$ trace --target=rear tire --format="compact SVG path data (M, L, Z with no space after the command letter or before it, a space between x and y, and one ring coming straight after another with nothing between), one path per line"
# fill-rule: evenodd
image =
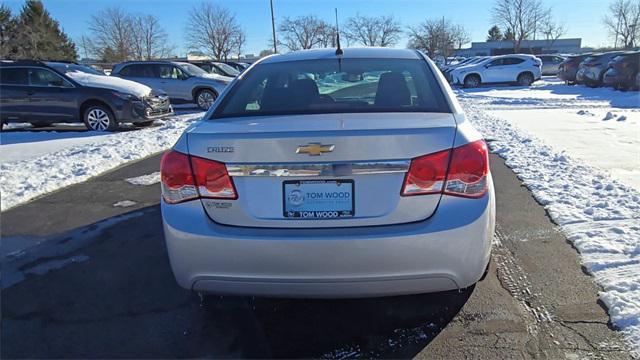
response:
M83 119L86 126L89 130L96 131L107 131L112 132L118 130L118 125L114 116L110 109L108 109L106 105L96 104L97 105L92 105L86 108L83 115Z
M533 75L529 73L522 73L518 75L517 80L518 85L523 86L530 86L534 81Z
M209 109L217 97L217 95L214 91L207 89L202 89L197 92L195 96L195 102L200 109L205 111Z
M480 76L473 74L470 75L468 75L464 78L463 85L466 88L476 88L480 86L481 82Z

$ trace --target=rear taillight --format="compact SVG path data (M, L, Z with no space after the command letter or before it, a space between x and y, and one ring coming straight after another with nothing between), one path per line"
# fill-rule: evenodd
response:
M486 144L482 139L453 149L423 156L413 159L406 175L401 194L403 196L420 195L442 193L449 195L474 198L482 197L487 192L488 158L488 152Z
M419 195L441 193L444 187L444 183L446 178L446 174L449 161L450 151L448 150L415 158L411 162L410 168L405 177L405 180L401 194L405 196Z
M161 161L161 181L162 195L165 201L172 204L197 198L198 196L188 155L173 151L169 151L164 154Z
M236 199L237 195L232 181L227 172L226 167L223 163L196 157L191 157L191 163L193 168L193 172L195 176L195 182L200 196L205 198L226 199Z
M453 149L444 193L450 195L477 198L483 196L487 190L487 176L489 171L488 160L488 150L486 144L482 139L457 148Z
M215 161L193 157L172 150L164 154L161 163L161 181L162 195L166 203L173 204L195 199L200 197L226 199L236 199L237 195L231 179L228 175L225 165Z

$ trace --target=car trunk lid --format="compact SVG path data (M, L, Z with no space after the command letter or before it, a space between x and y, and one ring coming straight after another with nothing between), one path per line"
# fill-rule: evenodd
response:
M445 113L384 113L324 114L225 118L202 122L187 133L190 155L224 163L237 191L238 198L234 200L202 199L205 210L212 220L226 225L268 227L337 227L383 225L417 221L427 218L435 211L440 199L440 194L402 197L400 193L411 159L451 148L454 141L456 125L453 115ZM304 198L302 206L295 203L295 189L301 189ZM345 195L349 200L325 198L332 194ZM315 213L325 217L305 217L304 213ZM309 199L312 196L326 197L321 199Z

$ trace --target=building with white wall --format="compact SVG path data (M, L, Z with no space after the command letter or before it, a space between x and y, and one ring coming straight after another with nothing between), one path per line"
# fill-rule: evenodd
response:
M520 47L520 53L543 54L555 53L562 54L581 53L581 38L570 38L568 39L558 39L554 41L542 40L523 40ZM461 49L456 51L454 55L467 57L472 56L488 56L508 54L514 53L514 43L511 41L487 41L485 42L472 42L470 48Z

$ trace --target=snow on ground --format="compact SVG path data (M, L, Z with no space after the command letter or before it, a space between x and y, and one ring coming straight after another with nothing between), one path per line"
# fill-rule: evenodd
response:
M0 138L0 152L2 160L0 162L0 209L3 211L60 188L81 182L131 161L138 160L171 147L186 127L202 116L200 112L174 116L162 121L157 121L159 126L149 128L105 134L92 132L51 132L21 131L3 132Z
M25 131L5 131L0 134L0 164L33 158L74 146L91 144L95 144L118 135L111 133L92 131L83 131L85 128L83 124L78 124L78 126L67 126L56 131L33 131L27 123L20 127L9 127L18 130L27 130Z
M492 115L506 120L523 130L541 139L548 145L605 172L620 181L640 191L640 93L615 91L608 88L589 88L581 86L569 86L548 80L530 88L510 87L482 88L464 92L463 97L473 99Z
M602 288L599 297L607 307L612 323L622 331L631 345L633 355L640 357L640 191L621 182L628 179L617 170L629 169L637 179L640 162L638 158L638 93L622 93L607 89L592 89L547 83L540 86L541 94L536 89L508 88L475 89L469 92L459 90L457 93L469 119L490 143L491 150L500 155L530 190L580 253L583 264ZM626 121L603 120L608 112L615 114L625 113ZM590 147L594 147L605 160L599 161ZM518 110L497 109L491 105L504 106ZM605 159L619 165L607 166ZM549 97L549 94L565 94L558 97ZM632 152L634 156L619 153ZM567 92L576 93L568 98ZM621 180L610 177L609 172Z
M626 92L616 91L611 88L590 88L583 86L566 86L559 79L546 77L529 87L505 86L488 88L484 87L473 89L465 89L464 94L473 97L488 108L501 109L507 109L517 106L522 109L530 107L537 108L547 108L578 107L583 109L607 107L637 109L640 101L640 93L632 91Z
M132 178L128 178L124 180L128 182L129 183L135 185L144 185L142 186L152 185L160 182L160 172L155 172L153 173L136 177Z

